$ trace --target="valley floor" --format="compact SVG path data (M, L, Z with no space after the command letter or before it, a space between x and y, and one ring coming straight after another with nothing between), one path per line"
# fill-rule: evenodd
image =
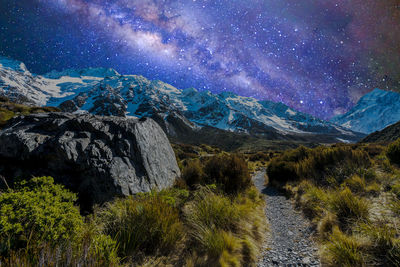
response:
M267 203L265 211L270 224L269 227L269 236L263 252L258 263L258 267L271 266L320 266L318 255L318 248L311 239L313 231L308 220L304 218L301 212L294 209L292 202L274 188L264 186L264 181L265 171L259 171L253 176L254 183L260 192L264 194Z

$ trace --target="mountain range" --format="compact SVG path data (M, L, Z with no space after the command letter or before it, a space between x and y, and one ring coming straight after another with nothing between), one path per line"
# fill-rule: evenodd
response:
M71 69L59 72L55 71L42 75L32 74L23 63L4 57L0 57L0 95L5 95L13 101L43 106L58 106L62 111L71 112L88 112L99 115L131 116L138 117L152 117L162 126L169 136L181 140L196 138L211 138L218 135L235 139L237 135L250 135L254 137L272 140L295 140L312 141L324 143L341 142L353 142L360 139L372 129L384 127L399 115L395 114L385 121L379 120L373 125L373 119L369 119L370 125L365 128L361 124L365 120L363 116L374 116L381 112L385 112L392 107L386 103L393 93L380 90L376 90L362 98L359 103L348 113L334 118L331 122L325 121L295 110L283 104L269 101L260 101L253 98L240 96L230 92L223 92L219 94L214 94L208 91L198 91L193 88L181 90L161 81L152 81L138 75L122 75L113 69L103 68ZM376 107L383 99L386 106L377 111ZM400 102L390 104L397 105L400 112ZM369 112L369 105L375 105ZM379 98L374 102L374 95Z

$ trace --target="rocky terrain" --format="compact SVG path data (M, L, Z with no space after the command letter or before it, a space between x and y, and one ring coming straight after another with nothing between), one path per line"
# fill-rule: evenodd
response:
M180 173L173 151L167 137L158 124L151 119L132 119L116 117L103 117L86 114L80 115L64 113L46 113L16 117L10 120L6 126L0 133L0 174L9 177L53 176L57 181L75 192L79 192L81 203L89 206L94 203L101 203L117 196L129 195L140 192L147 192L154 188L162 189L171 186Z
M303 216L301 212L294 209L292 202L274 188L264 186L264 181L265 171L258 171L253 178L256 186L265 196L267 205L265 210L269 223L269 236L264 250L258 263L258 267L271 266L319 266L320 262L318 256L318 249L311 239L313 232L309 222Z

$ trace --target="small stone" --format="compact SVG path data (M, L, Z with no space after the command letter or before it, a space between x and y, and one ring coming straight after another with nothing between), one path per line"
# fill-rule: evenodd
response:
M310 264L311 262L311 261L310 257L305 257L304 259L303 257L302 263L305 264Z

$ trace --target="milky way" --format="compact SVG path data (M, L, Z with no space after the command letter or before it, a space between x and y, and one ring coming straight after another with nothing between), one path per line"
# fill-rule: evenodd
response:
M159 79L180 88L194 87L215 92L232 91L241 95L282 102L301 111L326 119L348 110L361 95L377 87L384 89L400 90L400 0L329 0L321 1L301 0L222 0L218 1L204 0L167 1L147 0L0 0L0 54L23 61L33 72L41 74L54 69L78 68L102 66L114 68L124 74L141 74L150 79Z

